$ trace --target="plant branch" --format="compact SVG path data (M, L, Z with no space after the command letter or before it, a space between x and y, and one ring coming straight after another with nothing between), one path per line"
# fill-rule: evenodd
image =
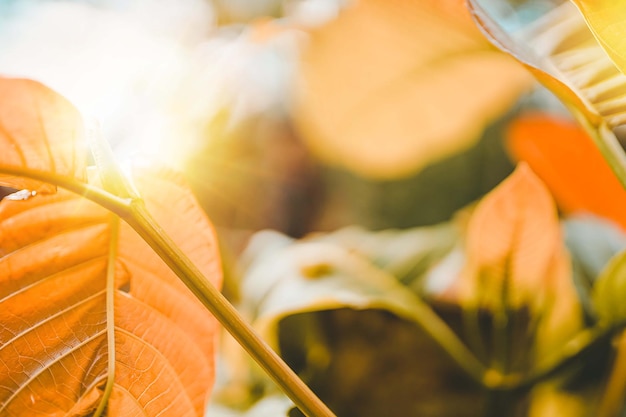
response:
M39 181L50 183L82 196L89 199L111 211L118 214L130 211L131 199L118 197L102 189L72 177L60 175L52 173L21 168L14 168L2 166L0 169L0 173L14 176L25 177Z
M214 315L257 363L265 370L304 414L310 417L334 417L333 412L311 391L289 367L243 319L237 311L228 301L178 248L165 232L154 220L145 207L142 200L138 199L132 202L131 211L122 217L153 249L178 276L196 296Z
M68 176L20 168L0 167L0 173L28 178L54 184L89 199L111 211L127 222L152 248L251 356L267 373L304 414L310 417L336 417L333 413L245 321L238 312L185 255L151 216L140 198L120 198L102 189Z
M449 357L475 381L480 384L488 387L495 384L497 385L503 377L501 373L487 368L468 348L457 336L450 328L444 320L432 309L430 305L415 297L413 304L410 308L406 309L406 316L417 323L449 356Z

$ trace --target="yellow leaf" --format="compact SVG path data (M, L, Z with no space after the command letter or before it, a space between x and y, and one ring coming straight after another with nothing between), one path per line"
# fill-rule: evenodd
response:
M344 10L336 20L312 32L301 62L295 109L296 124L311 148L327 162L345 167L365 176L380 178L393 178L413 174L432 161L440 159L468 147L477 140L486 125L506 112L518 97L532 83L529 75L510 58L494 50L473 25L461 1L362 0Z
M593 415L598 415L593 412L597 410L590 405L590 400L580 395L574 395L568 392L564 392L559 384L552 382L541 384L532 391L532 399L529 406L528 417L564 416L573 417L579 417ZM597 404L592 403L593 407Z
M502 50L510 54L523 64L537 79L561 99L587 131L623 185L626 177L626 157L612 130L626 122L626 75L621 73L598 43L575 6L569 2L565 2L517 32L508 32L502 27L478 4L477 0L467 0L468 6L475 20L489 39Z
M626 73L626 1L622 0L571 0L579 9L583 15L589 27L600 44L622 73Z

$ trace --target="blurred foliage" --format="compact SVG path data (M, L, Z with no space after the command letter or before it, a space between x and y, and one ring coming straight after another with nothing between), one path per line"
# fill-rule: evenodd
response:
M349 6L326 25L310 28L284 14L283 23L261 38L264 46L296 28L307 34L289 92L296 98L281 112L255 115L233 124L228 108L209 124L212 140L193 157L192 179L207 210L223 228L223 237L236 255L230 293L250 319L296 371L339 416L488 416L609 415L622 407L620 355L612 330L584 339L599 323L593 297L595 282L607 263L625 247L624 233L615 225L623 221L621 197L624 193L588 136L540 89L526 95L527 80L512 68L510 90L477 106L475 90L494 78L486 72L456 88L449 88L452 75L443 77L446 59L472 58L457 42L434 44L428 36L474 36L472 27L465 26L461 3L383 3L372 0ZM257 370L238 355L225 359L234 372L217 393L240 407L274 391ZM478 223L475 204L509 176L518 160L526 161L545 184L540 198L514 186ZM486 264L475 270L476 293L483 293L488 280L501 280L494 288L526 301L499 308L489 303L471 307L454 285L482 255ZM507 3L486 0L482 4L499 13L500 22L510 28L524 27L560 2L523 1ZM463 366L440 337L449 330L487 370L483 381ZM439 55L437 72L446 88L433 88L436 98L418 87L432 62L416 60L418 55ZM528 375L529 381L493 389L487 381L493 369L515 378ZM486 260L491 249L506 233L513 237L501 261ZM547 241L559 260L545 268L533 267L552 257L552 249L538 249L537 241ZM379 86L396 86L400 95L374 95ZM485 51L509 65L509 60L475 38ZM544 199L555 199L545 214L534 213ZM580 351L554 363L554 357L570 349ZM205 176L195 174L213 165L220 168ZM570 216L584 212L610 219ZM415 115L442 113L426 121ZM287 234L253 233L266 228ZM448 6L444 26L437 17ZM463 108L463 102L480 113L479 117ZM419 18L407 9L423 7ZM490 278L482 277L486 270L499 272ZM558 224L557 213L571 218ZM426 129L427 121L444 130ZM528 33L519 39L537 43ZM551 114L526 112L548 108ZM550 217L549 227L538 218ZM433 149L427 147L433 131Z
M172 149L184 150L181 167L204 209L219 228L228 276L224 291L291 365L340 416L548 416L555 415L613 417L623 412L626 343L618 330L623 323L621 251L625 248L626 194L596 145L619 147L615 134L623 120L623 76L607 57L571 3L558 0L486 0L469 2L495 49L477 29L462 1L302 0L212 1L203 26L174 28L167 44L190 30L201 42L185 41L184 48L169 56L182 57L182 73L159 72L166 97L147 95L138 103L157 103L157 113L124 111L152 128L143 137L165 136ZM216 415L258 416L286 414L291 404L283 398L273 402L274 388L226 336L220 358L224 369L212 412ZM621 45L620 32L600 32L620 14L604 16L594 13L586 16L605 43ZM527 164L534 194L507 181L519 160ZM485 372L473 375L449 346L456 339ZM138 71L124 90L144 92L146 72ZM529 74L534 75L565 104L534 84ZM570 108L588 130L576 126L564 108ZM137 132L121 124L114 131L129 136ZM473 303L469 294L494 301ZM582 8L606 4L575 1ZM510 190L494 201L494 194L504 187ZM471 292L458 284L470 279ZM512 385L498 385L503 374ZM166 31L154 18L160 36Z
M282 336L280 343L281 352L287 361L337 414L346 417L402 416L411 415L428 417L439 416L483 416L487 408L488 394L473 381L441 350L440 346L413 324L385 311L337 309L315 313L306 313L290 316L281 321L279 331ZM329 360L321 366L311 361L313 349L318 349L326 348ZM306 331L315 325L317 329L322 346L311 346L306 337ZM443 311L437 312L445 317L459 319L459 310L446 306L442 306ZM523 409L523 394L506 400L519 402L519 408ZM511 412L511 416L522 414ZM518 408L511 404L511 410Z
M506 113L511 106L533 83L527 72L505 55L493 49L473 24L461 1L429 2L362 0L344 9L337 18L311 31L300 61L294 95L294 119L298 130L308 145L318 157L331 164L341 166L362 176L379 179L397 179L416 173L428 162L436 161L469 147L480 137L484 127Z
M370 232L356 227L296 240L271 232L262 232L254 237L241 260L244 274L240 309L248 313L258 328L308 384L341 416L417 415L432 416L466 415L470 416L519 415L543 416L567 411L575 415L591 415L598 407L613 357L610 335L602 336L535 387L523 384L512 390L487 390L464 370L419 322L404 315L399 289L379 291L369 285L393 277L430 306L435 314L463 341L482 362L489 363L495 352L491 341L500 326L490 310L480 310L475 319L455 302L437 300L441 289L431 284L445 276L458 276L465 262L448 262L455 249L466 220L462 214L454 224L446 223L433 227ZM568 246L574 255L584 251L585 273L598 275L592 265L603 265L607 259L620 251L626 241L626 236L609 224L588 217L570 220L566 225ZM527 309L507 312L508 367L513 372L527 372L559 349L558 345L536 357L534 325ZM240 391L240 400L270 390L255 371L239 380L240 388L255 386L256 394ZM602 236L613 236L611 245L588 245L593 237L605 241ZM384 308L379 307L382 297L387 300ZM594 322L595 313L588 311L588 317ZM560 318L560 325L570 319Z
M486 129L481 140L466 150L444 158L440 161L428 163L419 173L393 180L380 180L364 178L344 169L324 166L322 181L326 205L318 216L314 230L331 230L351 224L358 224L374 230L390 228L403 228L435 224L450 219L455 212L485 194L512 172L513 164L504 148L502 140L503 130L511 115Z

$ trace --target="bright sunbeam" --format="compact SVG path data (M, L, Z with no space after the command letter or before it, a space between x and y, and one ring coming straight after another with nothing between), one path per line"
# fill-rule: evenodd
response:
M136 0L116 7L115 2L101 3L109 7L96 7L89 4L70 2L45 2L14 9L0 30L0 71L3 75L35 79L44 83L62 94L75 104L87 118L96 118L102 126L104 134L118 154L126 156L138 153L150 155L176 163L182 156L182 140L192 140L191 122L180 108L180 89L189 75L193 47L212 26L212 12L205 2L194 0L179 1L175 7L162 2L149 2Z
M145 161L164 163L184 173L204 207L216 223L249 228L272 226L281 229L295 228L278 204L297 205L297 212L308 213L309 209L300 207L308 189L306 183L315 175L287 121L291 89L302 33L298 30L287 30L275 22L264 20L251 25L217 26L209 2L202 0L161 1L151 0L132 0L128 2L100 0L97 4L55 1L34 3L14 10L0 27L0 75L36 79L65 96L81 111L90 135L95 128L110 144L120 167L127 172L130 162Z

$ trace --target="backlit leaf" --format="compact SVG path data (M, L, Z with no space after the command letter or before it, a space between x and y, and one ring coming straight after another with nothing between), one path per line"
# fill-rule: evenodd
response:
M525 164L518 166L515 172L482 200L473 212L467 229L466 248L469 266L469 270L464 282L466 289L477 302L479 298L486 304L496 308L504 308L498 303L503 303L511 308L519 308L526 304L531 304L546 296L546 285L564 277L547 277L557 249L560 245L560 229L555 205L546 187Z
M484 307L492 311L509 311L526 307L541 314L543 323L537 337L538 353L543 354L555 343L562 343L581 327L581 311L573 281L568 257L562 241L559 221L555 204L547 188L526 164L520 164L513 174L480 201L472 214L467 228L466 247L467 264L458 283L457 296L460 301L476 307Z
M115 379L107 410L111 416L202 416L213 379L213 346L216 327L215 320L150 248L129 227L114 220L113 215L94 203L61 190L55 195L41 195L25 201L1 201L0 206L0 324L0 414L10 416L24 415L26 409L31 416L90 415L100 401L108 375L107 331L113 331L115 338ZM167 220L164 225L181 247L217 286L220 281L219 263L212 230L181 184L162 176L151 175L136 182L149 207L158 220ZM112 322L107 320L107 279L114 279L114 317ZM186 219L173 227L173 220L179 216Z
M626 74L626 26L624 23L626 20L626 2L622 0L572 0L582 13L589 27L601 45L613 61L622 72Z
M135 232L112 213L79 195L62 190L57 193L22 193L20 198L7 197L0 202L0 416L91 416L105 409L108 416L199 416L204 414L206 398L214 379L213 354L216 323L213 317L157 255ZM44 186L30 180L1 178L12 187L34 187L38 191L54 191L53 183L76 190L101 189L98 179L86 181L81 137L77 133L80 120L74 108L51 90L30 81L2 80L0 85L6 95L0 96L1 130L0 173L51 182ZM179 176L163 169L137 168L135 184L149 212L175 243L215 285L220 285L221 271L213 229Z
M441 347L453 345L457 341L446 321L458 323L460 308L454 305L438 305L437 313L408 287L401 284L390 272L375 265L379 261L391 270L395 269L390 255L385 253L381 259L367 259L368 250L375 246L409 241L419 246L420 240L428 235L451 232L434 228L429 230L412 229L406 235L381 233L381 241L376 243L377 233L348 229L335 233L296 241L274 232L260 232L254 236L244 254L245 272L242 284L242 305L252 316L254 325L272 345L278 348L285 359L338 415L355 416L453 415L471 417L481 416L485 399L483 390L473 381L464 365L468 365L480 374L482 368L465 348L461 348L467 360L459 363ZM417 249L416 257L427 263L431 262L428 251ZM353 239L360 235L362 246ZM407 260L402 253L399 260Z
M588 132L602 153L611 157L607 159L612 169L622 178L626 178L626 157L612 130L626 122L626 76L620 72L597 42L581 15L572 3L567 1L517 32L508 32L481 7L478 0L466 0L475 20L485 34L497 47L510 54L518 60L543 84L561 99L566 104Z
M508 133L508 145L513 155L520 160L527 162L548 187L560 208L567 213L587 212L612 220L626 229L626 192L617 179L587 133L577 125L567 119L547 115L535 114L519 118L511 124Z
M428 163L467 148L479 138L485 126L504 114L531 82L527 73L507 56L493 50L472 24L461 1L361 0L347 7L337 19L313 31L302 57L296 101L295 118L297 125L310 147L326 161L349 169L365 176L379 178L395 178L416 173Z
M0 184L19 189L28 189L41 192L53 192L55 187L47 183L17 176L16 172L27 168L40 178L48 176L60 176L84 180L86 157L83 134L83 124L77 110L65 99L41 84L30 80L0 78L0 150L0 166L16 174L0 173Z

